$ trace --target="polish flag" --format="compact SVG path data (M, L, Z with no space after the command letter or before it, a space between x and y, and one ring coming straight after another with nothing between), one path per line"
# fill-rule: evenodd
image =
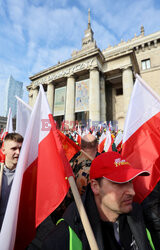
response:
M40 85L40 90L29 121L17 166L13 183L1 231L0 236L0 246L3 246L3 250L13 249L18 250L25 249L34 237L36 232L36 228L53 210L57 208L64 198L69 188L69 184L66 176L72 176L72 170L65 156L55 125L43 88ZM42 126L42 121L48 121L49 118L50 122L49 127Z
M103 132L99 139L98 150L99 154L100 153L102 152L104 148L104 144L106 139L106 134Z
M144 82L140 76L136 75L136 81L133 90L128 111L125 123L123 138L122 154L135 168L139 168L144 170L148 170L151 174L149 177L145 176L139 176L134 179L134 185L136 193L135 201L142 202L145 197L151 192L157 183L160 179L160 97L150 88L148 84Z
M101 153L102 153L103 149L104 151L104 145L106 140L106 136L98 145L98 152Z
M17 101L17 105L16 122L16 132L20 134L21 134L24 138L25 134L27 128L28 122L30 118L32 110L32 108L21 99L20 98L16 96Z
M9 108L8 117L7 118L7 122L5 130L1 133L0 138L2 141L3 141L5 137L8 133L12 133L13 131L12 115L12 113L11 108Z
M106 134L106 139L104 145L104 151L107 152L112 151L112 145L114 141L113 137L111 135L110 131L107 131Z
M13 128L12 117L12 113L11 108L9 108L8 117L7 118L6 131L8 133L12 133L13 132Z
M99 141L98 150L99 153L102 153L103 149L105 152L112 151L112 145L113 141L110 131L106 131L106 135L105 133L102 134Z
M122 131L119 131L116 137L114 142L119 153L120 151L121 153L122 147L123 134Z

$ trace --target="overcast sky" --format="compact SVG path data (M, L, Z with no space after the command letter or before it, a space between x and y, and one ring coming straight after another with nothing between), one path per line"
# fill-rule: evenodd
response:
M24 82L24 100L28 103L26 87L31 82L28 77L44 69L70 58L72 51L81 49L81 41L84 36L84 31L87 27L88 17L88 7L91 11L91 26L94 32L94 37L100 49L104 49L111 45L117 45L122 39L126 41L134 37L135 32L139 36L141 24L145 29L145 35L147 35L160 30L160 1L158 0L86 0L0 0L0 87L1 93L5 93L5 84L10 75L16 80ZM0 115L3 115L4 94L0 96Z

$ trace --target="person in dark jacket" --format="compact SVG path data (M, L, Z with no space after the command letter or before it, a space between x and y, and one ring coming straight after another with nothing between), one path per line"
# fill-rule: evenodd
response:
M135 194L132 181L137 175L149 175L148 171L142 171L139 169L135 169L116 152L107 152L96 157L92 162L90 170L90 178L91 180L83 197L83 201L94 235L98 245L99 250L107 249L110 250L152 250L151 246L147 237L146 230L140 205L133 203L133 198ZM80 219L75 203L72 203L65 212L63 219L58 225L48 236L42 244L42 249L47 250L57 250L62 249L66 250L71 249L70 247L72 239L71 234L76 238L77 245L76 250L83 249L87 250L90 249L89 244ZM76 235L72 234L73 231Z
M159 181L151 193L146 197L142 203L143 210L145 223L151 234L152 239L155 249L158 250L160 249L160 181Z

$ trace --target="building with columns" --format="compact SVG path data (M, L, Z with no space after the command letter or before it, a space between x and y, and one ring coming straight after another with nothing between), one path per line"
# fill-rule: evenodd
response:
M140 35L134 37L126 42L122 40L117 46L110 46L102 51L97 46L93 36L93 33L90 22L90 11L88 17L88 26L85 32L84 38L82 40L82 45L81 50L72 52L71 58L52 67L46 69L30 77L31 83L27 88L29 92L29 104L33 107L39 90L39 85L42 84L45 90L49 104L55 120L60 123L64 120L71 126L75 121L86 121L93 125L100 122L109 121L117 121L119 128L123 130L124 122L132 91L134 82L134 73L138 73L160 96L160 31L146 36L144 34L144 27L142 26L140 31Z

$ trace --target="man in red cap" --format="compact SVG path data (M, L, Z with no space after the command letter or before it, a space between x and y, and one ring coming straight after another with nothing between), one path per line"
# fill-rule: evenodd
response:
M140 175L149 175L149 172L138 169L134 169L131 165L116 152L107 152L96 157L92 162L90 169L90 183L83 198L84 205L95 237L98 245L99 250L103 249L114 250L139 250L143 249L146 250L152 249L148 240L146 230L140 205L133 203L133 198L135 193L132 181L135 178ZM77 209L74 203L69 206L64 215L63 220L44 242L42 249L58 249L64 249L68 250L75 240L79 242L76 249L90 249Z

